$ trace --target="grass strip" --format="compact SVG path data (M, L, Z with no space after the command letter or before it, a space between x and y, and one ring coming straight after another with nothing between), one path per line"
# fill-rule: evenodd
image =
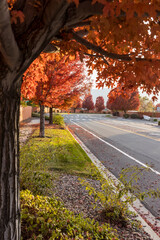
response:
M34 133L26 145L21 149L21 153L20 157L21 161L21 189L30 189L34 193L42 194L44 190L45 192L50 186L49 179L58 176L58 173L61 172L68 174L79 175L77 176L93 177L93 173L95 169L95 167L88 156L75 140L69 132L65 129L54 129L51 127L46 130L46 137L42 139L38 135L38 130L34 132Z

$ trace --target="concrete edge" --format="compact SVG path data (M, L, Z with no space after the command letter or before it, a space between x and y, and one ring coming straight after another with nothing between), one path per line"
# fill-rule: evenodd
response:
M141 202L137 199L134 203L133 206L129 205L129 210L135 213L136 215L136 219L140 221L145 232L149 234L153 240L160 240L160 238L157 234L152 228L153 227L160 227L160 221L159 221L143 206ZM118 183L120 181L107 169L105 167L97 158L87 147L68 127L67 126L67 129L74 138L86 153L99 170L104 178L107 179L108 179L109 176L117 186ZM143 218L142 217L143 215L147 216L147 221ZM141 213L142 215L142 216L140 215ZM147 223L148 222L149 222L149 224Z

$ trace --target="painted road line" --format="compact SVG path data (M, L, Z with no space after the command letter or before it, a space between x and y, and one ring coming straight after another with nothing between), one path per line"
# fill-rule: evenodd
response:
M147 126L151 127L149 128L153 130L154 127L154 130L156 126L157 127L159 125L153 126L148 125L145 123L145 125L147 125L145 128L144 126L137 126L137 124L131 123L128 124L123 122L117 121L114 120L114 123L118 124L117 123L121 125L129 126L130 127L134 127L139 129L146 130L146 128ZM156 130L160 130L158 129L156 129Z
M95 137L109 146L113 148L122 154L126 156L139 164L148 169L150 169L150 170L158 175L160 175L160 172L159 172L143 163L135 158L126 153L113 145L99 137L95 134L86 129L80 125L74 122L75 121L70 121L72 122L76 125L78 126L87 132Z
M133 131L128 130L118 127L116 127L110 124L98 122L99 121L93 121L102 125L106 125L119 130L130 133L144 137L150 139L154 140L159 142L160 140L160 139L156 139L152 137L147 136L143 134L133 132Z

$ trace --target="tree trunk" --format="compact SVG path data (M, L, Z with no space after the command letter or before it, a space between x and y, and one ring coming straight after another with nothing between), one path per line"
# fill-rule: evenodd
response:
M39 135L40 137L44 137L45 135L45 120L44 109L44 105L41 105L40 103L40 134Z
M53 109L54 108L50 107L49 118L49 124L53 124Z
M20 97L17 88L15 92L12 86L10 91L0 91L0 240L20 240L20 215L19 192L19 117Z

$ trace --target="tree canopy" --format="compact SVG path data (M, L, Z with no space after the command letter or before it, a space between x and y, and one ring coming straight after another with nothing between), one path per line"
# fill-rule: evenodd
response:
M91 79L87 78L85 75L85 69L84 64L77 59L68 62L68 64L65 63L67 57L63 56L63 57L58 54L49 54L43 53L33 62L24 74L23 81L21 89L22 96L27 99L32 100L34 103L51 107L56 107L62 109L70 107L75 100L84 95L90 90L92 83Z
M116 82L123 83L126 88L140 87L149 93L157 94L160 88L159 77L160 62L159 55L159 28L160 2L156 0L132 0L128 1L124 0L101 0L93 1L89 0L73 1L57 0L39 1L33 0L29 1L23 0L8 0L10 12L10 17L7 11L7 1L3 0L1 10L1 21L0 25L3 29L4 24L3 19L6 19L5 30L2 34L0 49L3 59L2 67L4 68L4 63L11 69L18 68L20 65L23 72L37 55L43 50L47 52L60 51L70 55L73 59L78 52L80 56L81 60L87 56L87 63L90 74L94 69L98 71L97 82L97 87L109 86L113 87Z
M87 109L88 110L93 110L94 108L94 104L93 99L91 94L90 94L86 96L82 104L82 107Z
M95 106L97 111L100 112L105 108L104 103L104 98L101 96L100 96L96 98L96 101Z
M140 99L140 105L138 110L142 112L152 112L155 108L153 101L148 98L149 97L143 96L145 97L140 97L139 101Z
M139 94L138 91L128 90L129 91L124 91L122 86L118 86L117 88L112 89L108 95L107 108L114 111L123 111L125 112L129 110L138 110L138 108L140 104L139 98Z

